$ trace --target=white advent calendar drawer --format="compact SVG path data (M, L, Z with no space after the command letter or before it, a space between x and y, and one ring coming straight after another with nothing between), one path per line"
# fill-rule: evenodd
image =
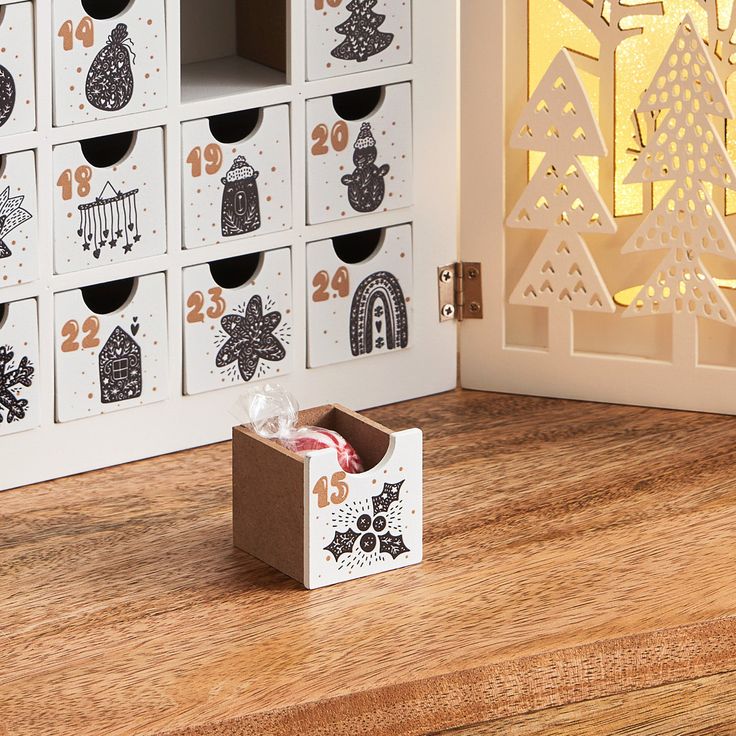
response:
M422 431L416 428L395 433L337 404L299 412L299 426L318 426L338 432L354 446L368 471L350 475L340 468L335 448L298 455L242 426L233 430L233 533L236 546L299 581L307 588L314 589L420 563L423 555Z
M229 239L290 229L292 222L290 120L288 104L259 109L248 110L187 122L182 125L182 167L183 226L185 247L192 248L223 242Z
M291 256L289 247L277 250L236 257L184 269L184 377L185 393L194 394L289 373L293 364Z
M39 363L39 348L37 306L34 298L0 305L0 436L35 428L39 425L39 397L37 367Z
M166 219L163 130L159 127L134 132L117 134L56 146L53 153L55 189L54 210L54 263L56 273L64 273L161 254L166 251Z
M378 355L407 348L410 343L412 284L413 280L412 227L408 224L380 230L362 232L307 244L307 272L310 297L308 303L308 367L313 368L371 355Z
M36 128L34 37L33 7L31 2L21 2L0 6L0 136L31 131Z
M35 155L32 150L3 155L0 159L0 288L35 281L38 277L38 218Z
M57 421L62 422L142 405L165 399L167 394L168 356L167 339L166 286L164 273L133 278L55 294L56 361L56 405Z
M412 35L411 0L308 0L307 5L307 78L313 80L409 63L412 58Z
M410 206L412 202L412 92L410 82L382 87L368 88L310 100L307 104L307 120L310 137L307 154L307 186L308 222L312 224L376 212L382 212Z
M96 3L95 18L85 12L83 0L53 0L54 31L53 64L54 95L53 99L54 121L57 126L162 108L166 105L166 49L164 0L113 0L107 3Z

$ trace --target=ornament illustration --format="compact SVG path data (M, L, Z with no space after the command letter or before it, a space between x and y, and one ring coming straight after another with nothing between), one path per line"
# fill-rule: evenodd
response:
M383 202L385 195L385 178L390 170L390 166L386 164L379 167L375 163L378 157L376 142L369 122L364 122L354 146L353 162L356 168L353 173L342 177L342 184L348 187L348 198L352 208L358 212L367 213L377 210Z
M346 61L364 62L383 51L392 43L394 36L390 33L381 32L379 28L384 23L386 16L373 11L378 0L353 0L345 6L352 15L335 28L336 32L346 37L331 53L333 57Z
M133 41L129 38L126 24L120 23L111 32L104 47L100 50L90 66L86 80L86 97L90 104L100 110L112 112L121 110L129 104L134 91L134 80L131 63L135 63L135 55L132 50Z
M229 337L216 355L216 366L223 369L236 362L242 381L249 382L255 377L260 361L279 362L286 358L286 347L274 333L282 323L282 314L276 310L264 314L262 298L257 295L251 298L242 314L230 314L222 318L221 323L222 328Z
M0 259L7 258L12 255L10 248L5 241L7 235L21 225L32 218L31 214L21 206L24 200L24 195L20 195L15 197L10 197L10 190L8 186L0 195Z
M16 100L16 87L14 79L9 70L4 66L0 65L0 127L2 127L9 119L14 109Z
M394 275L384 270L373 274L365 279L358 287L353 298L350 317L350 339L352 355L356 357L386 348L390 350L407 348L409 342L408 323L408 315L405 297L400 283Z
M397 483L384 483L382 492L377 496L372 497L370 509L355 504L353 520L346 524L346 531L336 531L332 542L324 548L338 563L344 555L361 554L378 558L382 555L389 555L395 560L401 555L410 551L404 542L403 531L393 535L391 530L398 531L401 507L400 495L404 481ZM338 519L338 523L344 523L344 519Z
M93 202L79 205L80 221L77 233L82 240L82 246L85 251L92 249L93 257L99 259L102 250L106 245L113 248L121 243L124 253L130 253L134 245L141 240L138 219L137 196L140 190L136 189L127 192L117 191L108 180L99 196Z
M115 403L139 398L142 394L142 357L140 347L130 335L118 325L115 329L99 354L99 371L101 395L101 400L103 404Z
M237 156L226 176L221 179L224 189L222 199L221 227L223 236L228 237L242 235L257 230L261 227L259 194L257 183L259 172L254 170L243 156Z
M31 388L34 369L26 356L22 357L17 368L11 368L11 364L14 358L14 353L9 346L0 346L0 423L4 422L4 413L8 424L25 419L29 401L20 397L21 387Z

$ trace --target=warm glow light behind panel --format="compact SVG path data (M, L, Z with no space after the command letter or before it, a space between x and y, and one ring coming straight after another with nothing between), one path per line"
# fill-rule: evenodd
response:
M717 161L724 144L732 161L736 156L736 127L727 110L716 112L708 106L706 74L713 74L736 110L735 56L733 0L638 0L508 0L498 3L470 0L463 2L463 179L462 259L483 263L486 321L462 324L462 382L467 387L603 401L736 413L736 328L729 324L736 299L736 267L730 245L736 226L736 196L710 168L732 171L728 160ZM508 220L520 200L528 202L529 183L549 149L510 143L528 100L561 50L568 48L608 149L604 157L579 156L608 209L615 215L616 233L603 229L571 232L564 245L564 222L553 232L533 225L545 219L532 217L525 224ZM549 274L566 260L565 248L578 252L581 236L610 295L618 298L614 314L602 309L579 310L581 296L556 287L561 303L549 309L552 288L567 281L532 277L536 270ZM647 111L641 101L662 62L669 63L673 41L687 15L691 18L687 38L705 54L687 79L665 79L668 101ZM684 135L682 150L665 147L658 155L666 164L663 176L631 175L638 158L656 151L657 141L670 123ZM698 97L694 116L673 112L675 99L687 88L686 106ZM568 156L576 153L574 143L560 139L560 147ZM563 243L556 262L549 248L550 241ZM716 138L700 151L711 125ZM706 214L699 222L689 222L695 210ZM709 168L704 174L698 168L705 157ZM579 223L579 212L562 217ZM537 176L531 191L543 191ZM577 263L569 263L571 271L586 270Z

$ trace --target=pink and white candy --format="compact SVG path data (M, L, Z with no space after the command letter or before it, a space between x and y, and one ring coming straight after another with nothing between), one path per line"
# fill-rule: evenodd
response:
M337 452L338 462L341 468L349 474L356 474L364 472L364 466L356 450L338 433L324 428L311 427L307 428L300 428L297 433L288 439L288 448L299 454L303 454L313 451L330 448L334 448Z

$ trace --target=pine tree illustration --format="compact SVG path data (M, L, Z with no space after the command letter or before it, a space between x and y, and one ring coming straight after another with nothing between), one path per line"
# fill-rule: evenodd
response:
M645 219L623 248L623 254L667 249L667 255L627 309L624 316L671 314L689 316L694 327L696 316L736 326L736 314L702 261L702 255L715 255L736 261L736 244L709 192L708 185L734 189L736 171L709 116L732 119L734 115L707 49L688 14L681 24L669 49L638 109L642 113L663 113L655 135L642 152L625 183L673 181L672 187Z
M347 37L331 52L333 57L346 61L365 62L371 57L383 51L392 43L394 36L390 33L381 32L379 28L385 22L385 15L372 11L378 0L351 0L345 8L352 14L349 18L335 28L338 33Z
M510 297L511 304L545 307L550 310L550 331L556 328L562 339L569 342L571 324L570 310L615 313L613 301L590 252L580 233L615 233L617 229L609 211L578 157L582 155L605 157L607 150L582 84L568 52L563 49L552 63L525 108L512 139L512 147L547 153L507 220L508 227L548 230L547 234Z

